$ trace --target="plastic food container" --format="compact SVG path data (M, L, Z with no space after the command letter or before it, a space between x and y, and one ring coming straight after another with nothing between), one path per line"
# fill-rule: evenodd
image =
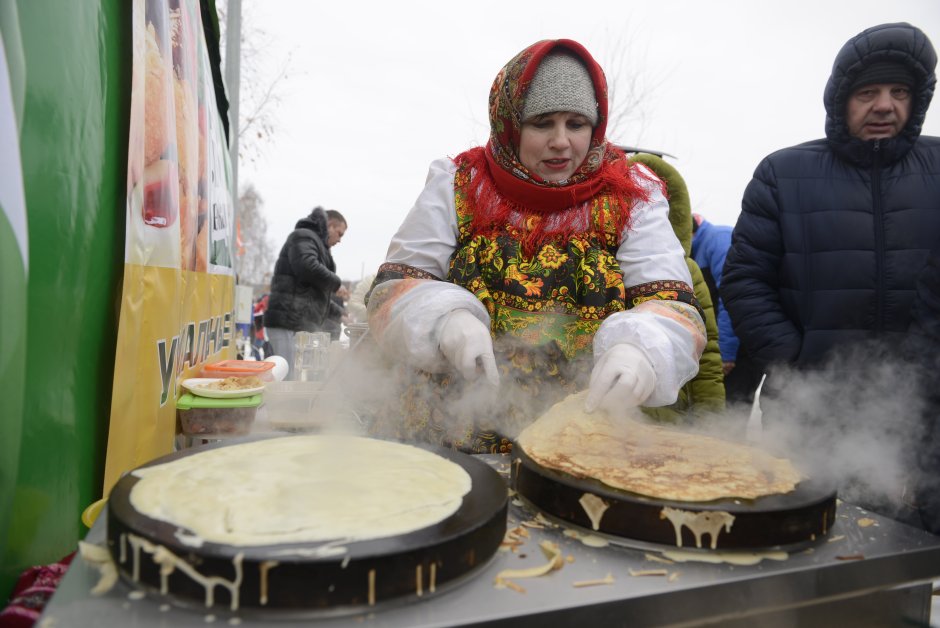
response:
M202 377L209 378L243 377L256 376L265 381L272 381L274 378L272 370L276 363L265 361L237 360L227 360L205 365L202 370Z
M177 410L182 434L190 436L234 436L248 434L262 400L262 395L258 394L248 397L222 399L201 397L186 393L177 401Z

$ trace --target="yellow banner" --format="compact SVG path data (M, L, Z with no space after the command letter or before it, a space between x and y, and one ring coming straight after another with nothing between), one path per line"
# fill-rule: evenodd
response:
M122 473L173 450L179 382L197 372L207 362L234 357L234 212L231 191L231 165L218 111L197 0L133 0L133 64L128 171L124 287L120 315L104 486L105 496Z

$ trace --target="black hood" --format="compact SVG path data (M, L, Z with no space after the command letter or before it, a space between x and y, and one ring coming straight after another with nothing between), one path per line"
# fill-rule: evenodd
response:
M316 207L307 217L303 218L296 223L295 229L299 229L303 228L311 230L315 233L322 239L324 243L328 243L328 220L325 210L321 207Z
M850 87L862 69L876 62L890 62L902 64L913 72L915 84L912 90L911 112L907 124L897 137L879 141L884 163L890 163L899 160L909 151L921 133L924 120L935 89L937 55L930 41L922 31L907 23L889 23L868 28L848 41L837 54L824 94L824 103L827 114L825 127L828 140L834 151L845 159L863 166L871 164L874 140L863 141L850 135L846 123L846 104L851 93Z

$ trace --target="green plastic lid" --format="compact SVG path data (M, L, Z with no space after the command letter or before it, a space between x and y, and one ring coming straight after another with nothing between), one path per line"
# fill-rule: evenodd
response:
M237 408L256 407L260 405L262 400L262 394L257 394L245 397L225 398L211 398L194 395L190 393L185 393L178 400L176 406L178 410L189 410L195 408Z

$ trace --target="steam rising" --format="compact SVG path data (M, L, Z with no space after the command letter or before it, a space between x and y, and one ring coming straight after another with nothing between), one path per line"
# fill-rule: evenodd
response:
M838 489L841 500L902 518L912 505L914 484L917 480L916 452L925 430L921 420L925 402L918 390L918 375L913 366L895 357L883 347L868 345L840 352L821 369L809 372L780 369L772 371L761 395L764 445L792 458L810 477L829 482Z
M400 408L403 393L407 392L410 404L423 412L431 411L435 439L451 442L463 442L472 427L512 439L532 420L569 394L586 387L591 365L590 357L568 363L550 350L534 359L529 354L526 366L544 374L551 371L552 375L543 377L541 383L534 385L523 377L518 380L503 373L498 389L490 385L482 374L474 381L466 381L456 373L430 375L382 353L368 334L359 346L347 352L327 386L335 392L329 396L343 400L343 404L361 409L365 423L378 416L388 418ZM518 358L507 336L497 347L497 362L504 364ZM439 386L435 379L449 378L446 388ZM537 337L538 329L528 329ZM563 364L562 373L558 372L558 364ZM379 428L377 436L386 436Z
M918 375L910 364L892 357L886 349L868 346L836 356L823 368L809 372L778 368L770 372L760 399L763 412L763 434L761 445L776 455L790 457L809 478L831 484L843 500L891 516L903 516L910 509L917 466L914 454L923 436L922 415L925 403L917 389ZM371 415L397 405L404 385L411 383L427 397L416 401L443 407L435 417L444 440L455 441L464 436L473 418L489 417L491 423L485 426L513 439L525 425L518 417L534 419L570 392L586 387L591 360L576 365L581 371L567 373L572 391L546 381L543 391L528 389L504 375L498 391L487 385L484 378L454 386L441 404L441 392L406 365L379 358L379 350L367 336L360 347L347 351L331 383L341 406L354 409L363 424L355 426L366 434ZM721 415L695 415L684 427L729 440L744 441L749 406L733 406ZM350 417L350 412L338 411L337 417Z

